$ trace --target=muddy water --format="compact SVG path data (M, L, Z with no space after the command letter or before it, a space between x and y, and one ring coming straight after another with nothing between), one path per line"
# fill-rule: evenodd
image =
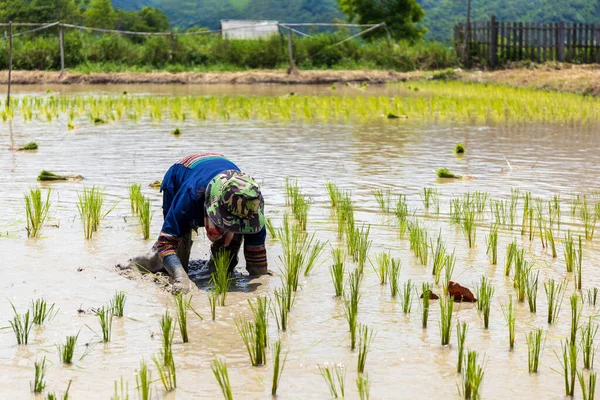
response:
M426 224L432 236L441 229L449 250L457 250L456 280L470 287L485 273L496 287L489 330L484 330L482 319L472 305L456 306L454 319L469 323L466 346L479 351L485 362L483 398L562 398L564 391L557 358L561 339L569 335L570 309L566 298L557 325L545 324L547 305L541 283L552 277L569 279L568 296L573 292L572 276L565 274L561 243L557 261L543 251L538 239L531 243L516 231L501 231L498 267L488 265L485 240L490 215L477 232L477 246L470 250L460 229L448 224L449 199L467 191L486 190L494 198L508 198L511 188L520 188L547 199L559 192L563 200L563 230L570 221L568 200L573 192L587 192L600 187L600 139L595 128L577 129L558 126L498 126L434 125L417 121L374 121L368 124L324 124L188 121L179 125L184 133L179 139L168 134L171 125L143 121L94 126L82 120L75 131L65 131L66 120L25 123L16 119L12 125L0 124L0 246L2 278L0 282L0 327L12 317L11 301L22 313L33 299L44 297L59 309L57 316L43 327L32 331L31 345L18 347L10 329L0 329L0 398L32 399L28 383L33 380L33 362L44 356L48 358L47 388L60 393L72 379L71 398L110 399L114 382L123 378L133 396L136 370L141 359L148 361L160 350L158 318L174 306L172 298L150 282L123 279L111 266L151 247L153 240L142 241L140 227L130 215L127 186L133 182L142 183L155 211L151 232L154 237L161 228L160 193L146 185L160 178L173 162L185 154L203 150L220 151L260 181L266 201L266 212L278 227L285 209L284 177L297 178L301 189L314 200L307 229L333 245L339 245L324 185L328 179L353 192L357 221L371 224L372 256L386 249L402 260L401 281L431 282L430 265L423 268L409 250L408 239L401 240L393 223L379 211L371 189L384 187L408 196L409 205ZM366 265L358 319L378 332L366 364L371 384L371 398L458 398L456 366L457 351L455 331L449 348L440 346L439 305L432 304L428 330L421 329L420 307L414 300L412 314L403 315L400 303L391 298L388 287L380 287L375 272ZM341 301L333 297L328 251L310 277L303 277L286 333L280 335L289 354L279 389L280 399L328 398L329 392L316 366L342 362L347 367L346 398L358 398L355 382L357 354L349 351L349 338ZM250 316L247 300L272 293L280 279L264 277L253 281L238 281L227 298L227 307L218 307L216 322L189 317L190 343L183 345L177 331L174 344L178 389L166 399L218 398L222 396L210 369L215 354L226 357L234 398L253 399L270 397L272 366L253 368L235 327L234 316ZM508 335L500 305L515 291L502 274L506 244L515 237L527 250L541 272L537 315L530 314L526 304L517 305L516 349L508 350ZM52 189L51 218L40 239L26 239L23 197L41 169L84 175L84 182L40 185ZM76 207L77 193L85 184L105 187L108 203L117 205L91 240L85 240ZM118 289L127 292L126 317L114 321L111 343L99 343L97 318L85 310L106 304ZM525 334L538 326L548 332L539 374L528 374ZM600 277L596 272L600 254L597 242L584 242L584 289L600 286ZM73 366L60 366L55 345L76 333L80 333ZM438 188L441 200L441 216L425 214L419 194L424 186ZM442 166L477 179L449 182L436 180L434 170ZM205 291L197 292L192 305L205 318L211 317ZM270 268L279 271L280 244L268 240ZM209 243L203 234L195 238L194 257L206 257ZM41 148L36 152L9 152L9 147L35 140ZM163 86L136 89L162 95L188 89ZM467 155L457 159L451 150L458 141L466 144ZM157 399L165 395L159 381L153 385ZM300 90L330 94L330 89L312 87ZM272 320L268 335L274 340L279 335ZM290 88L266 87L268 95ZM583 315L595 315L597 310L586 305ZM136 90L131 88L98 88L98 92L109 90ZM44 91L30 86L21 92ZM192 88L208 94L213 88ZM514 169L508 170L505 156ZM232 93L230 88L216 93Z

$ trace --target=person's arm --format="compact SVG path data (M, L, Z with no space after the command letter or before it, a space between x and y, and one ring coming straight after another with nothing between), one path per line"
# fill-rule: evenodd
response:
M246 269L250 275L260 275L269 274L268 268L267 255L265 246L266 234L266 230L264 226L260 231L254 234L244 234L244 255L246 262Z
M154 246L162 261L169 256L176 256L177 251L181 239L189 228L190 229L192 221L192 207L197 207L189 189L183 189L178 192L174 198L171 206L166 216L160 234Z

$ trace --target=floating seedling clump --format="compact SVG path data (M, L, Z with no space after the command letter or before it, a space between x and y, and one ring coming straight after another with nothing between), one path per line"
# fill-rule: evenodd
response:
M455 174L448 169L446 168L440 168L436 171L436 176L437 174L438 178L455 179L460 179L463 177L462 176Z
M64 181L69 179L69 176L59 175L46 170L42 170L38 176L37 180L40 181Z
M456 154L464 154L465 152L465 148L463 144L462 143L458 143L455 147L454 151L455 151Z

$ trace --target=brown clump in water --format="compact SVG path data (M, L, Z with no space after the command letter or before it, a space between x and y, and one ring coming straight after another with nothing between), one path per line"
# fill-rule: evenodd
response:
M467 288L462 286L456 282L450 281L448 285L448 294L453 297L455 302L476 302L477 300L471 291Z

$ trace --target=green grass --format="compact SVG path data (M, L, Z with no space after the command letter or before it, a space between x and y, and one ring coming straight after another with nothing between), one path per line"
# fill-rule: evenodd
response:
M46 386L45 380L46 366L46 357L43 357L41 361L36 361L34 364L34 371L35 371L33 383L30 383L31 388L32 392L37 393L42 393Z
M22 315L18 313L14 305L11 303L14 313L13 319L9 321L9 323L14 333L17 340L17 345L24 345L28 344L29 339L29 335L31 331L33 325L33 321L31 318L30 311L28 310Z
M426 329L428 325L429 313L430 306L431 284L423 282L422 285L422 329Z
M97 310L96 314L98 318L102 333L103 342L109 342L111 338L113 317L112 308L104 306Z
M64 345L61 344L57 345L60 361L61 363L66 364L71 364L74 353L75 347L79 334L72 336L66 336L66 340Z
M42 194L40 188L30 188L29 193L25 195L25 202L26 218L27 222L26 229L28 237L39 237L40 233L48 219L51 204L50 202L51 190L47 190L45 199L42 198Z
M478 364L478 354L476 351L468 350L466 357L466 361L461 374L461 386L459 390L464 399L468 399L477 400L481 398L480 390L484 375L483 367Z
M542 345L543 331L540 327L526 334L526 340L528 348L528 369L529 373L537 373L539 368Z
M177 318L178 324L183 343L188 343L189 339L187 325L187 319L188 311L191 307L192 296L186 296L180 292L175 295Z
M346 372L344 367L340 365L329 366L323 367L318 365L319 372L325 381L329 389L331 396L336 399L339 398L345 399L345 378Z
M140 361L140 367L136 374L136 389L140 400L151 400L153 396L152 393L152 375L151 371L144 360Z
M114 316L121 318L124 316L124 309L127 297L124 291L117 291L114 296L110 303L110 307L112 312Z
M330 268L330 273L331 275L336 297L339 297L343 295L344 280L345 272L345 256L342 249L332 249L332 255L333 263Z
M351 350L354 350L356 346L356 339L358 315L358 307L361 296L360 293L360 285L362 278L359 269L355 269L352 273L349 274L348 281L348 289L344 296L344 313L349 326L351 345Z
M451 334L452 330L452 320L453 308L454 302L453 297L448 297L440 296L439 302L440 308L440 318L439 322L440 330L441 344L442 346L447 345L450 343Z
M466 322L458 322L456 328L457 333L458 349L457 372L461 374L462 370L464 357L464 347L466 336L468 326Z
M212 289L219 299L219 306L225 306L227 294L232 280L229 273L229 266L233 256L228 250L220 250L213 258L215 270L211 275Z
M221 389L223 396L226 400L233 400L233 397L226 362L218 358L215 358L211 367L211 368L219 386Z
M272 344L272 350L273 366L273 375L271 391L272 396L276 396L278 387L285 364L287 360L287 352L285 356L281 361L281 352L282 348L281 344L281 340L278 340Z
M32 318L33 323L37 325L41 325L55 316L58 311L59 310L55 310L55 304L48 305L45 299L41 298L31 302Z
M509 344L511 351L514 347L515 341L515 332L516 312L515 305L513 302L513 295L509 295L509 304L503 304L501 308L505 319L507 324L509 336Z
M548 306L548 310L547 319L548 324L552 324L557 322L563 300L564 298L566 286L566 282L556 283L556 280L551 279L544 283L544 287L547 299Z
M357 370L359 374L365 373L364 372L367 356L375 336L373 330L368 328L369 327L360 323L359 328L359 343L358 347L359 351L358 358Z

